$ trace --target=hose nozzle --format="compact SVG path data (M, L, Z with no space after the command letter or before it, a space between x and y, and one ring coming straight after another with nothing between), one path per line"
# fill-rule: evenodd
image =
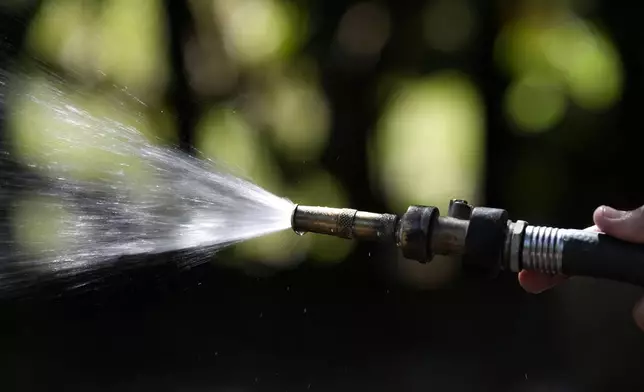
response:
M296 205L293 212L291 224L294 231L300 234L310 232L329 235L341 238L362 240L395 241L398 219L397 215L372 213L349 209Z
M573 229L533 226L524 221L511 221L506 210L486 207L473 207L463 200L451 200L447 216L441 216L437 207L412 205L401 215L372 213L349 209L295 205L290 223L294 231L300 233L311 232L349 239L393 242L402 252L404 258L424 263L430 262L435 255L458 256L464 266L493 276L502 270L517 272L524 270L534 270L549 274L575 275L609 279L644 286L644 246L622 241L604 234Z
M300 234L308 232L329 235L340 238L362 240L371 240L393 243L402 250L404 257L422 262L429 262L435 254L449 255L462 253L467 227L467 221L450 217L439 217L438 208L426 206L410 206L406 213L401 216L360 211L353 209L345 209L296 205L293 212L291 224L294 231Z

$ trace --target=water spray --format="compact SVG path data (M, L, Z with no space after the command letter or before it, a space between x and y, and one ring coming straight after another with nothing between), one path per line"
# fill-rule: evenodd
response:
M441 216L438 208L430 206L410 206L402 216L353 210L297 205L229 172L212 162L185 155L176 149L152 142L136 127L85 109L79 104L90 98L80 93L71 93L64 84L47 80L26 80L24 91L14 97L17 107L15 113L34 113L13 117L15 149L2 154L0 163L7 182L0 193L7 201L4 206L11 218L0 223L0 229L5 229L7 250L0 255L0 291L11 291L61 280L85 283L87 276L103 273L123 257L183 251L201 255L190 259L190 265L207 262L216 251L231 245L290 228L299 233L311 232L349 239L389 242L400 249L406 258L427 264L437 255L453 256L463 261L464 266L491 272L533 270L550 274L577 275L610 279L644 286L644 246L624 242L600 233L571 229L533 226L522 220L510 221L507 210L472 206L464 200L452 200L447 216ZM44 239L34 235L34 227L54 227ZM100 100L95 106L110 109L112 101ZM209 249L202 257L200 249ZM122 107L116 104L114 114Z
M508 217L508 212L503 209L473 206L463 200L451 200L447 216L441 216L438 207L412 205L401 215L372 213L349 209L295 205L291 221L292 229L298 233L310 232L348 239L387 242L398 247L405 258L424 263L430 262L436 255L453 256L461 259L465 268L475 268L495 275L502 271L519 272L523 270L532 270L551 275L582 276L605 279L644 286L644 246L622 241L602 233L574 229L534 226L523 220L512 221Z

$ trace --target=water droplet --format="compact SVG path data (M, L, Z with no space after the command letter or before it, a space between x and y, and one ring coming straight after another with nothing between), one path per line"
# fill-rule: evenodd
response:
M285 290L290 292L290 286L287 286L286 288L287 289Z
M218 356L218 351L217 351L213 354L216 356Z
M260 318L264 317L263 316L263 312L260 312L259 317Z
M295 231L295 232L298 236L302 236L306 234L306 232L302 231Z
M307 308L304 308L303 311L304 314L308 313L307 312Z
M368 257L371 257L371 252L368 252Z
M390 292L390 291L388 288L386 291L386 294L389 294Z
M307 385L307 389L310 389L311 388L311 384L310 383Z

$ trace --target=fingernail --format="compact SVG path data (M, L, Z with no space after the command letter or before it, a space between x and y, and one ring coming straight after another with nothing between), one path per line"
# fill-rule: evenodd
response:
M602 206L601 209L602 216L608 219L619 219L624 217L625 213L624 211L617 210L607 206Z

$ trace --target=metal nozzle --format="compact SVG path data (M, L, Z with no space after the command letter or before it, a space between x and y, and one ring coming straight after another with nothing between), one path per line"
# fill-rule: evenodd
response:
M401 217L391 214L382 214L359 211L354 209L345 209L296 205L293 212L291 224L294 231L299 234L310 232L348 239L386 241L392 242L401 249L403 254L406 258L424 262L430 261L434 254L451 255L462 254L468 225L467 220L450 217L439 217L438 209L434 207L420 206L412 206Z
M360 211L352 209L345 209L296 205L293 212L291 224L294 231L298 233L310 232L329 235L347 239L374 240L386 241L388 240L395 241L398 217L391 214L380 214Z

